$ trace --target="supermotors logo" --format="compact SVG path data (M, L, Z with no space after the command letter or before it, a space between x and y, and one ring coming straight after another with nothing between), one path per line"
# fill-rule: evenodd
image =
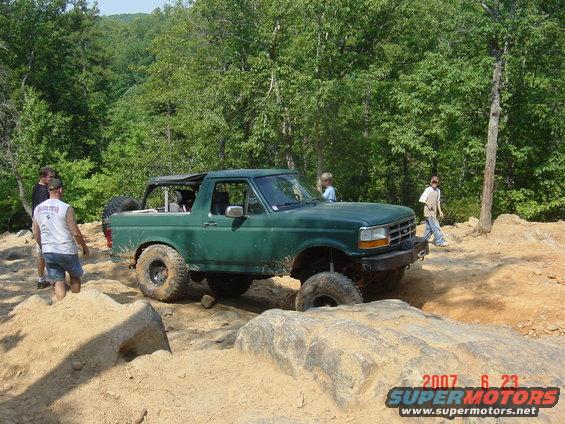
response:
M399 408L399 415L405 417L443 417L451 419L457 417L503 417L507 416L520 417L537 417L540 408L552 408L559 402L560 388L554 387L486 388L457 387L442 389L433 389L417 387L395 387L388 392L386 406L390 408Z

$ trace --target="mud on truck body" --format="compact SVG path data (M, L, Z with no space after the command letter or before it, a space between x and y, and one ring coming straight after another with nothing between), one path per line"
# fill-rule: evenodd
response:
M185 175L162 176L150 179L141 204L124 197L111 201L104 217L103 225L113 261L127 262L135 271L139 288L146 296L163 301L172 301L184 295L190 281L200 282L205 279L217 298L241 296L255 280L288 275L301 281L301 287L296 296L295 308L302 311L315 307L362 303L363 296L384 287L389 288L399 282L407 266L428 254L428 241L416 236L416 217L411 208L382 204L325 201L316 190L310 187L299 173L284 169L264 170L231 170ZM171 199L181 201L183 197L194 198L194 203L180 211ZM165 199L152 204L151 195L159 190L163 191ZM121 204L132 210L115 213Z

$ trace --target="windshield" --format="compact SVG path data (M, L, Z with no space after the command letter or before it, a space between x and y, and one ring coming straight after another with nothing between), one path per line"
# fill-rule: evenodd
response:
M273 176L259 177L255 179L256 184L268 203L274 211L278 211L301 206L308 204L313 205L325 201L315 188L310 186L300 174L284 174Z

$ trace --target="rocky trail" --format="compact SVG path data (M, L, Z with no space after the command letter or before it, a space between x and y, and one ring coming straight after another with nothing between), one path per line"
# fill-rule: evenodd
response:
M82 293L54 304L51 289L36 290L34 243L27 232L0 236L0 423L181 423L188 422L249 423L388 422L399 420L398 411L383 406L387 389L401 385L421 385L422 373L458 373L465 384L477 385L480 372L520 374L525 385L541 384L563 386L565 251L565 223L530 223L512 215L501 215L488 236L472 236L472 221L443 229L451 246L442 249L432 246L428 258L411 266L397 289L379 295L372 304L327 311L291 312L294 296L300 283L287 277L256 281L242 299L223 301L206 310L199 300L210 292L205 283L191 285L190 298L169 305L144 298L137 288L132 270L110 261L98 223L81 226L93 253L84 263L86 273ZM543 420L559 423L559 408L544 412Z

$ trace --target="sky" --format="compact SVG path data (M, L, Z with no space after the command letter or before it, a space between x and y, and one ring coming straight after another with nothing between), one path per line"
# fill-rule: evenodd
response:
M157 7L162 6L166 3L171 3L170 1L162 0L97 0L99 10L101 15L107 15L127 13L148 13L152 11ZM89 0L89 4L93 4L96 0Z

